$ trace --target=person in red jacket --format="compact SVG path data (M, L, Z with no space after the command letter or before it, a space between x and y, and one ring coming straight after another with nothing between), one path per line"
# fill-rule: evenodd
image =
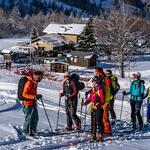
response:
M76 125L76 128L77 130L81 128L81 123L80 119L77 115L76 113L77 109L78 97L78 91L75 81L70 79L70 74L69 72L65 72L64 77L63 88L63 90L60 94L61 98L63 96L65 96L65 103L66 111L67 119L67 123L66 130L70 131L73 130L72 124L73 126L73 119Z
M23 100L22 103L22 109L25 115L25 119L23 127L23 132L28 135L33 136L35 135L38 121L39 117L38 116L38 111L36 105L36 100L42 98L42 95L38 94L37 93L37 87L38 83L42 80L43 76L43 73L40 71L35 71L32 76L29 76L28 79L25 84L24 87L22 94L23 97L27 99L25 100Z
M98 84L98 76L97 78L96 76L92 78L92 82L93 86L90 92L90 96L89 97L86 101L86 102L81 105L86 105L90 103L91 120L91 136L92 140L102 141L103 139L104 128L103 121L103 111L102 106L104 105L105 97L103 88ZM96 134L98 128L98 136L96 139Z

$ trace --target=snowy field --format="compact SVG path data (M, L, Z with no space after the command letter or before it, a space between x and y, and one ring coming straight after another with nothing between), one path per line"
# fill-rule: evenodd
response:
M124 103L122 121L117 120L117 125L113 127L114 137L113 139L108 139L101 143L88 143L88 137L90 133L90 116L87 117L86 131L84 132L82 128L81 134L75 133L58 135L50 131L50 128L48 123L42 106L40 100L38 103L38 107L40 119L39 121L38 128L39 135L44 137L38 141L26 140L21 137L19 137L14 129L10 124L15 125L21 128L24 120L24 115L21 109L21 105L16 101L16 97L17 83L20 77L20 76L14 74L15 68L11 72L4 70L0 70L0 150L9 150L37 149L41 150L42 149L63 149L61 150L68 149L105 149L127 149L127 148L132 150L137 149L142 149L144 150L149 148L150 144L149 145L150 139L150 133L148 127L146 127L146 132L142 133L138 133L126 135L121 137L117 134L120 129L128 127L130 122L130 110L129 99L127 96ZM43 99L51 122L54 131L56 127L56 120L58 108L59 92L61 89L61 83L56 81L49 81L48 79L44 79L39 85L38 92L43 95ZM122 90L127 89L131 81L128 78L124 79L119 78L119 82L121 86L121 89L117 96L115 104L115 110L117 114L118 120L120 115L121 101L122 96L121 94ZM66 123L66 119L64 107L64 101L62 98L60 113L59 128L63 128ZM148 82L149 74L149 70L146 70L149 68L148 63L142 63L142 62L138 64L146 68L142 73L144 79L146 79L146 85ZM80 116L80 104L78 107L78 113ZM84 127L84 116L82 115L83 128ZM80 102L82 97L84 98L83 91L81 94Z
M125 97L125 100L123 106L123 111L122 118L123 119L119 120L120 114L122 94L121 94L123 90L128 90L130 83L128 68L126 68L126 78L122 79L118 77L121 88L119 92L116 97L115 105L115 109L117 116L117 122L115 126L113 126L113 138L105 138L104 142L94 143L89 143L90 127L90 117L88 114L86 124L84 132L84 117L85 107L81 116L80 115L81 114L80 110L81 108L79 104L78 109L78 115L82 118L82 128L80 133L63 134L59 134L59 135L55 132L51 132L48 122L45 115L44 110L40 101L38 101L39 120L38 127L38 132L41 137L40 140L28 140L21 136L17 133L13 126L20 128L22 128L23 123L24 119L24 115L21 109L21 105L16 101L16 97L17 85L20 76L14 73L15 69L14 67L11 72L7 71L4 69L0 69L0 150L26 150L24 149L33 150L49 150L53 149L68 150L73 150L77 149L84 150L89 150L93 149L98 150L133 150L149 150L150 146L150 126L145 124L145 128L143 132L138 132L125 134L121 134L122 130L130 128L130 113L129 96ZM58 107L59 96L58 96L61 89L62 83L59 81L51 81L47 79L43 79L38 88L38 93L42 94L44 103L54 131L56 127ZM145 82L146 88L150 83L150 70L148 60L143 62L138 62L138 65L131 69L130 75L135 71L140 71ZM60 111L59 128L63 128L66 124L66 118L64 106L64 99L62 98L61 106ZM83 68L78 68L78 72L79 73L84 76L93 76L95 71ZM80 96L79 102L80 104L82 98L84 98L84 91L80 93L81 97ZM146 109L144 106L144 121L146 121ZM71 67L71 71L77 68ZM118 71L116 70L116 74L118 75Z

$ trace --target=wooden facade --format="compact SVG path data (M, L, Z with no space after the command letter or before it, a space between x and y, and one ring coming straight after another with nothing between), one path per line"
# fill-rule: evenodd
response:
M51 67L50 67L52 72L56 72L63 73L67 71L68 71L69 64L60 62L51 62Z
M85 67L89 68L90 67L96 66L96 60L97 56L96 55L92 53L80 52L75 51L70 53L71 56L68 58L69 60L70 65L78 66Z
M64 36L67 40L71 42L76 43L78 42L78 37L80 36L76 35L66 34L62 34L62 36Z
M54 48L54 46L49 44L41 39L37 39L33 41L32 42L32 46L38 49L39 48L43 48L44 50L44 51L48 52L53 50Z

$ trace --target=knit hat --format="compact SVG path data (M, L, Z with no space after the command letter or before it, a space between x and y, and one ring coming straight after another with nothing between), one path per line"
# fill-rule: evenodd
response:
M97 67L96 69L95 67L95 72L99 74L102 74L103 73L103 69L99 67Z
M133 72L133 77L136 78L140 78L141 77L141 73L137 72L135 72L134 74Z

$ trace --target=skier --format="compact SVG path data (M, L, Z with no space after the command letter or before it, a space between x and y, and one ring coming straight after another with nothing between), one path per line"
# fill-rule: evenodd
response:
M104 91L98 83L99 82L98 77L96 77L96 76L92 78L92 82L93 86L91 90L89 98L85 101L87 102L82 103L82 105L86 105L90 103L91 120L91 139L93 140L102 141L103 139L104 128L103 121L103 111L102 106L104 103L105 98L104 93ZM98 127L98 135L96 139L96 133Z
M150 87L148 87L146 94L144 97L144 100L147 96L147 123L150 123Z
M106 75L104 79L104 84L105 98L105 104L103 106L104 113L103 114L104 131L105 134L109 136L112 136L112 131L110 122L109 117L110 103L110 102L113 98L113 95L111 89L111 80L110 76ZM108 72L106 70L107 75L108 74L109 70Z
M114 125L116 121L116 115L114 110L114 106L115 96L119 90L120 89L120 85L119 85L117 77L114 75L113 75L111 70L106 70L106 77L111 79L111 86L110 84L111 91L110 91L112 95L112 99L110 101L109 106L109 110L111 115L112 121L112 125Z
M81 123L80 119L77 115L76 113L77 109L78 97L78 91L75 81L70 79L70 74L69 72L65 72L64 75L63 90L60 94L61 98L63 96L65 96L65 105L66 109L67 121L67 126L65 128L66 130L71 131L73 130L72 124L73 126L73 120L75 121L76 127L75 129L78 130L81 128Z
M40 82L41 81L43 77L43 73L40 71L35 71L32 76L29 76L28 79L25 84L23 90L22 95L25 99L22 100L22 111L23 111L25 115L25 119L23 127L23 131L25 135L34 136L36 135L36 130L39 117L38 116L38 111L36 105L36 100L37 100L43 97L42 96L41 94L37 94L37 88L38 82Z
M96 75L99 79L98 80L98 85L99 83L102 87L104 82L103 81L105 77L105 73L104 73L102 68L98 67L96 67L95 70L95 77ZM86 92L85 93L85 97L88 97L89 93L90 95L91 90L90 90Z
M144 82L145 81L141 80L141 75L138 71L137 73L134 73L133 76L133 81L131 83L130 88L128 92L125 91L124 90L122 94L126 95L130 94L131 95L130 100L131 110L131 114L132 128L135 129L136 129L136 116L137 116L139 124L139 130L142 130L143 126L143 120L140 112L144 96L145 86L144 87Z

